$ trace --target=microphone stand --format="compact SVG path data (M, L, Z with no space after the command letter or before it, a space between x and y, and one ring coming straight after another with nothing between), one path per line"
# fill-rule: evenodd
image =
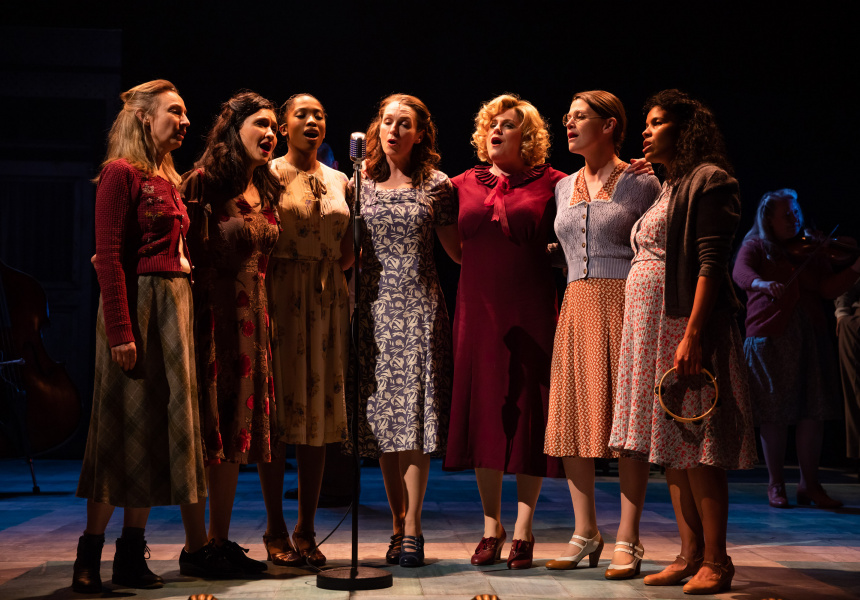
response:
M317 574L317 588L344 591L384 589L393 586L393 577L391 572L374 567L358 566L358 513L360 489L360 459L358 447L358 417L361 382L358 354L359 333L357 317L361 290L359 272L359 260L362 241L362 219L360 211L361 179L361 165L363 158L353 156L354 173L353 178L354 191L353 206L353 234L355 307L351 322L351 351L350 361L355 376L352 395L348 400L352 402L352 411L350 419L350 433L352 441L355 464L353 480L352 509L352 547L351 566L328 569Z

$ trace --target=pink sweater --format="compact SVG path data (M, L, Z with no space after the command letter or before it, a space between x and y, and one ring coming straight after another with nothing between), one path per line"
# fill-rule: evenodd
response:
M102 171L97 189L95 211L96 235L96 254L95 267L100 287L107 335L111 347L134 341L128 298L128 283L141 274L182 272L179 253L179 240L188 230L189 222L186 210L175 187L161 177L148 175L131 166L126 160L120 159L107 164Z

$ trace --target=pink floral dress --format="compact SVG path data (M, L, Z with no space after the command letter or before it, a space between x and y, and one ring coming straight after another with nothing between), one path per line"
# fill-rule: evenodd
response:
M694 423L681 423L669 418L660 405L655 390L665 372L673 367L675 352L685 333L688 318L666 316L664 299L667 216L671 188L665 184L658 200L633 227L630 240L636 254L626 284L623 334L620 355L610 448L621 454L676 469L686 469L705 464L730 469L751 468L756 458L742 341L732 314L716 309L710 315L702 337L703 366L717 378L720 402L717 409L702 421ZM667 378L663 398L674 413L687 417L702 414L711 406L714 396L713 388L698 377L676 383L674 374Z

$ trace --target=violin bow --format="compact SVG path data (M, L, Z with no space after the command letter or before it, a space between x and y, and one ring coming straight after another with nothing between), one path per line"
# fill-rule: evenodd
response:
M829 234L821 240L817 246L812 251L802 264L796 269L792 275L784 285L786 289L799 275L803 270L811 261L818 251L820 251L830 240L839 226L838 223Z

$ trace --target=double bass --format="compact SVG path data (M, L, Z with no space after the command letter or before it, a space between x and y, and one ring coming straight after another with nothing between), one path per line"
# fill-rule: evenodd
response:
M10 267L0 261L0 458L24 457L29 464L34 493L39 493L32 457L49 451L61 445L73 435L81 419L82 408L79 394L63 365L52 360L42 344L42 328L49 324L48 307L45 292L34 278Z

